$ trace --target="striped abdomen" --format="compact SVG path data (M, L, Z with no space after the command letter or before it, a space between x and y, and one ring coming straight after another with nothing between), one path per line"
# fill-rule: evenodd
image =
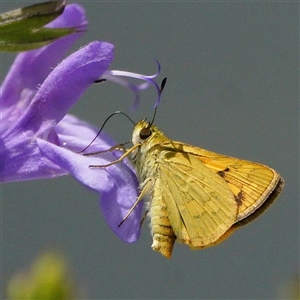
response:
M167 258L171 258L173 248L176 238L171 226L166 205L161 195L157 195L158 193L153 190L153 196L150 200L149 214L150 218L150 223L151 231L153 239L152 249L159 252Z

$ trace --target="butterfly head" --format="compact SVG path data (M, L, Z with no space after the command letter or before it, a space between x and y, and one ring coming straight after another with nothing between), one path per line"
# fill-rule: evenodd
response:
M160 131L153 125L158 107L156 103L154 110L152 119L150 123L146 122L146 118L138 122L135 126L133 132L132 138L132 142L134 145L143 143L149 139L149 138L154 135L152 134ZM166 83L167 78L164 78L159 89L159 95L161 94L163 90Z
M135 145L139 143L142 143L150 137L153 133L153 126L151 126L147 121L146 123L145 119L140 121L135 125L133 132L132 139L132 143Z

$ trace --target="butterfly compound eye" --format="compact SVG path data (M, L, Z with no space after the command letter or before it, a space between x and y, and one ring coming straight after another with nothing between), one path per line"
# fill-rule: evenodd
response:
M139 134L141 140L147 139L150 135L151 137L152 131L150 128L147 127L142 129L141 130Z

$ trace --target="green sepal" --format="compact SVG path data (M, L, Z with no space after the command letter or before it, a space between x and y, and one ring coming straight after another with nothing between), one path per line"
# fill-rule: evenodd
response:
M4 13L0 15L0 51L25 51L30 50L44 46L59 38L78 31L78 28L44 28L43 26L49 23L63 13L66 4L65 0L54 1L37 4Z

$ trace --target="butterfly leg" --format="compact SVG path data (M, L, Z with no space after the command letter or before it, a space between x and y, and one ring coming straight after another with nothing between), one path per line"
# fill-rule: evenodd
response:
M90 168L94 168L107 167L117 163L121 161L126 157L133 151L137 148L141 146L140 145L139 143L135 145L126 151L121 157L114 161L108 164L104 165L89 165Z
M143 187L143 188L134 204L133 205L127 213L121 222L118 226L119 227L121 226L131 213L135 208L140 201L142 200L149 190L149 189L151 185L151 179L149 178L144 182Z
M145 211L142 218L140 222L140 227L142 227L143 223L149 212L149 209L145 210Z
M88 153L84 153L81 155L85 156L89 156L96 155L108 152L112 152L114 150L119 150L125 152L126 152L126 149L124 148L124 144L120 144L113 146L110 148L109 149L95 152Z

